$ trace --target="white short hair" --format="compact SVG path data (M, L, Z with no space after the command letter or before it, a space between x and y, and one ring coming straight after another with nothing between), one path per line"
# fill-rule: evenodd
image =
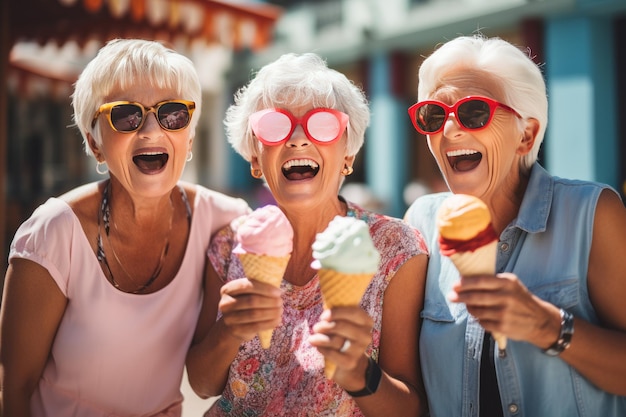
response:
M93 115L114 90L123 90L137 83L149 85L156 89L169 89L177 92L181 99L194 101L197 105L190 124L191 137L194 136L200 113L202 96L201 87L197 72L191 60L158 42L136 39L116 39L108 42L88 64L79 77L75 85L72 101L74 112L74 121L82 135L86 152L93 155L87 141L87 133L91 132L97 144L101 146L101 135L97 124L92 128Z
M433 52L422 64L419 71L418 101L430 98L442 84L442 80L451 72L475 70L490 75L499 85L504 93L505 103L513 108L524 118L535 118L541 124L533 148L521 161L522 169L527 171L537 159L540 147L545 134L548 118L548 103L545 82L541 71L528 54L510 43L498 38L487 38L481 35L472 36L461 36L445 43Z
M370 114L367 100L362 90L358 87L343 74L328 67L323 59L314 53L296 54L290 53L263 67L249 83L237 91L234 98L235 103L227 109L225 123L227 138L232 147L245 159L249 162L258 149L258 144L251 131L248 120L251 114L264 108L293 106L309 104L315 107L333 108L349 115L347 139L348 155L356 155L363 144L365 132L370 120Z

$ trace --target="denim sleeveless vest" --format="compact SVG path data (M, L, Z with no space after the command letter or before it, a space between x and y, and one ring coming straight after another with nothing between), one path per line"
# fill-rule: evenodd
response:
M514 272L533 294L591 323L598 324L599 320L589 298L587 286L587 273L595 209L600 192L609 186L596 183L562 179L550 176L540 165L534 164L518 217L501 234L497 257L497 272ZM414 202L407 213L409 223L421 230L427 240L430 252L420 344L420 357L431 417L477 417L479 412L479 372L484 331L463 305L448 301L446 296L460 276L449 259L440 255L434 215L441 203L451 193L439 193L425 196ZM495 364L504 415L514 417L626 417L626 397L611 395L597 388L559 357L550 357L530 343L508 340L507 357L501 358L495 352Z

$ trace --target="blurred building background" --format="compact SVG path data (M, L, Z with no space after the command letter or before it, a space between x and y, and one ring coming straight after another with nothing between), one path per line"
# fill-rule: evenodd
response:
M372 121L354 173L346 182L347 192L362 191L362 197L389 214L401 216L409 203L418 195L445 187L423 137L412 128L406 109L416 101L418 66L437 45L460 34L468 35L479 31L489 36L499 36L529 50L535 61L542 65L548 87L550 111L548 129L540 160L555 175L606 182L626 194L626 131L618 124L626 113L626 0L424 0L277 0L272 2L286 8L286 12L277 23L274 39L269 48L246 59L242 69L256 68L286 52L314 51L326 58L329 65L343 72L365 88L371 104ZM247 174L242 167L230 177ZM240 82L246 81L248 74L241 72Z
M550 120L540 162L556 175L606 182L626 194L626 132L619 123L626 113L626 0L300 0L244 1L174 0L23 0L19 2L3 1L0 28L2 47L0 120L0 248L4 255L15 230L43 200L97 178L94 160L83 153L80 134L72 125L70 99L71 83L105 40L119 36L163 39L196 62L204 88L203 114L194 145L194 157L185 170L184 178L233 195L243 196L255 207L269 199L260 181L250 178L248 165L230 149L224 138L222 118L235 90L248 81L261 66L286 52L316 52L366 91L371 104L372 119L364 147L342 191L347 198L397 217L417 195L446 189L424 139L414 130L405 110L416 101L417 71L423 57L431 53L437 44L461 34L482 33L503 38L529 49L536 62L542 65L549 90ZM7 256L3 255L0 264L4 273Z
M184 178L246 199L255 207L270 199L260 181L250 178L248 165L230 149L224 138L222 119L236 89L248 82L257 69L286 52L316 52L366 91L371 104L372 118L365 145L342 191L347 198L391 215L401 216L409 203L422 194L446 189L424 139L414 130L405 110L416 100L418 66L437 44L461 34L467 35L479 31L489 36L498 36L529 49L536 62L543 66L549 93L550 118L540 160L555 175L607 182L626 195L626 131L620 123L626 116L626 0L270 0L266 1L190 0L3 0L0 10L0 282L4 274L9 243L15 231L37 205L80 184L102 178L95 172L95 161L84 154L79 132L72 126L70 99L72 84L82 69L106 40L117 37L138 37L164 40L196 62L203 83L203 112L194 144L194 157L185 170ZM214 399L203 401L193 395L185 381L185 416L200 415Z

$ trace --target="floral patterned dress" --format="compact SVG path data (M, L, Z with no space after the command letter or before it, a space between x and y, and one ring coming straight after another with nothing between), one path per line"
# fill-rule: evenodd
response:
M295 286L283 279L281 286L284 306L282 324L273 331L272 346L268 350L261 347L258 337L241 345L239 352L230 367L229 377L222 395L207 412L204 416L363 416L356 402L338 385L324 376L324 358L308 341L313 326L318 320L324 308L317 274L313 279L303 286ZM361 306L374 320L373 339L366 352L378 361L384 292L397 270L413 256L428 252L425 243L419 232L399 220L365 210L348 202L348 216L359 218L368 223L373 241L381 256L379 268L361 301ZM246 276L237 257L231 252L235 244L233 228L227 227L216 234L209 249L209 257L216 271L225 282Z

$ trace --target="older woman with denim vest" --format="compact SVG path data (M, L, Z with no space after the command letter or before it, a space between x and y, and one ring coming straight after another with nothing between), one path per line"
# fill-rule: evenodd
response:
M489 208L498 239L495 275L461 276L448 257L440 255L439 236L434 219L439 206L450 193L429 195L416 200L405 215L406 220L426 234L430 253L420 346L423 375L432 417L464 416L569 417L597 416L610 417L626 416L626 256L626 210L617 192L603 184L552 177L536 160L547 124L547 96L540 68L524 52L506 41L475 36L457 38L444 44L423 62L419 73L418 102L409 111L415 128L423 134L452 193L478 196ZM510 340L502 352L494 347L493 334L498 332Z

